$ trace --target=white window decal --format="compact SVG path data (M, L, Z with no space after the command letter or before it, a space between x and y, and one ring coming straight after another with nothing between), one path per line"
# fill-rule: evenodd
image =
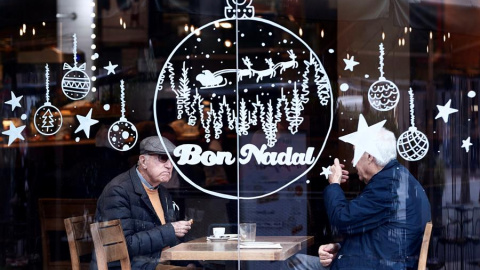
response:
M410 97L410 113L411 125L408 130L402 133L399 137L397 141L397 148L398 154L406 160L411 161L417 161L423 158L427 153L429 148L429 144L427 136L415 127L414 106L414 96L413 91L410 87L409 93Z
M108 140L111 146L115 149L121 151L125 151L129 150L136 144L138 137L138 132L135 126L130 122L129 122L125 116L125 93L124 80L121 80L120 84L121 92L121 111L122 115L119 120L112 124L108 132Z
M49 68L47 63L45 67L46 87L46 101L43 106L39 107L35 113L34 118L34 125L36 129L40 134L45 135L51 135L55 134L59 131L61 127L63 122L63 118L61 113L59 109L51 104L49 98Z
M400 94L397 86L392 82L384 77L384 69L383 71L384 63L384 55L385 55L383 43L382 42L379 46L380 55L379 58L380 67L379 65L380 75L379 80L373 83L370 87L368 93L368 99L372 107L377 110L382 111L388 111L396 107L399 101Z
M73 67L66 63L64 63L63 68L65 70L69 70L63 77L61 86L64 93L69 99L75 100L79 100L85 97L89 93L91 85L90 79L85 72L86 65L84 62L81 66L77 66L77 38L75 33L73 36L73 53L74 63Z
M163 104L174 97L176 120L199 129L203 140L207 143L223 139L234 132L239 145L235 153L224 151L209 151L196 144L180 144L174 153L178 160L178 165L237 166L241 181L251 173L272 168L289 171L281 175L284 179L276 179L279 185L258 196L240 198L249 199L263 197L276 192L303 177L314 166L325 146L333 123L333 102L332 91L328 77L318 57L308 45L289 29L266 19L254 17L255 11L251 0L244 1L226 0L225 18L208 23L195 29L178 44L166 60L157 81L154 103L154 115L158 133L161 135L162 112ZM237 197L210 191L197 185L174 164L180 175L193 186L212 195L233 199ZM307 138L309 130L303 127L314 123L320 128L316 135L323 139L313 143ZM315 112L306 109L316 107Z

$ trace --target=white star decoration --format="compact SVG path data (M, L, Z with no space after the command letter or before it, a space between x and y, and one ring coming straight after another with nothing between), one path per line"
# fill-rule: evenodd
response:
M458 111L459 110L450 108L451 104L451 99L444 105L446 106L437 105L439 112L434 119L443 118L444 122L447 123L449 115L453 113L458 112Z
M338 138L343 141L351 144L355 146L354 153L353 166L355 167L357 163L364 153L366 152L375 157L379 157L380 153L377 147L377 144L375 140L375 136L371 136L376 133L385 125L386 119L371 126L368 126L364 117L361 113L359 119L357 131L343 136Z
M84 131L87 137L88 138L89 138L90 128L93 125L99 122L98 120L92 119L91 120L92 110L91 108L86 117L85 116L77 115L77 118L80 123L80 124L76 130L75 129L75 133L77 133L82 130Z
M470 146L474 145L470 142L470 138L469 136L466 140L462 140L462 144L461 148L465 148L465 149L468 154L470 147Z
M16 107L18 107L22 108L21 107L20 103L19 103L23 96L16 97L13 91L11 91L11 98L12 96L11 100L5 102L5 104L8 104L12 106L12 110L13 112Z
M104 67L104 69L108 70L107 71L107 75L109 75L113 73L114 75L115 73L115 68L119 66L117 65L112 65L111 61L109 61L109 65Z
M330 174L332 174L331 169L330 171L330 166L326 167L322 167L322 171L323 170L321 174L320 172L320 175L324 175L327 180Z
M10 121L10 129L6 131L3 131L2 134L10 136L9 137L8 146L10 146L17 138L21 140L24 140L24 138L21 134L21 133L25 128L26 127L25 125L17 127L16 128L12 121L11 123Z
M350 56L352 57L349 59L343 59L344 63L345 61L346 66L344 70L350 69L348 70L353 71L353 67L359 64L359 62L355 61L354 60L354 56Z

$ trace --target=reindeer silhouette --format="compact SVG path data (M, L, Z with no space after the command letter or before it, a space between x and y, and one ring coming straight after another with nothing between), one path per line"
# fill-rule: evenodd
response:
M297 68L298 66L298 62L294 60L297 58L297 57L293 51L294 50L289 50L287 51L291 60L285 62L281 62L275 65L275 69L280 66L281 67L280 72L280 74L288 68Z
M258 82L264 78L262 77L269 76L271 78L276 75L275 66L270 57L269 59L265 59L265 62L269 65L269 69L257 71L256 70L252 70L257 74L257 78L256 82Z
M247 66L248 69L242 69L238 70L237 77L238 75L238 80L241 81L243 77L248 75L249 78L251 78L254 72L251 67L253 65L248 57L243 57L245 58L242 58L243 63Z

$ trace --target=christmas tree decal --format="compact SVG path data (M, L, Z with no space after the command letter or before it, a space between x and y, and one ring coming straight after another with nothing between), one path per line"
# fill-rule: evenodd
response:
M35 112L34 117L34 125L36 129L40 134L48 136L56 134L60 129L63 122L63 118L60 110L51 104L49 98L49 67L47 63L45 66L46 90L46 101L43 106L42 106Z

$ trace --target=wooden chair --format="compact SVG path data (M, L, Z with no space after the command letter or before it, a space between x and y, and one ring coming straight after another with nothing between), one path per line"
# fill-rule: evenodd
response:
M126 242L120 220L116 220L94 223L90 224L90 228L94 244L98 270L108 270L108 262L120 261L121 267L122 270L130 270L131 268ZM179 266L158 264L155 270L184 270L189 268Z
M97 263L98 270L108 270L108 262L120 261L121 267L122 270L130 270L131 268L129 256L125 238L120 221L119 219L109 221L94 223L90 225L91 232L94 244Z
M72 265L71 261L66 253L65 258L61 257L62 245L63 243L65 246L64 250L68 244L67 241L63 242L60 237L58 240L53 240L52 235L57 235L65 234L65 228L64 219L77 216L88 215L93 215L96 210L96 199L72 199L42 198L38 200L42 243L43 269L54 270L68 270L72 269Z
M86 255L91 254L93 250L93 242L90 231L90 225L93 221L94 217L93 215L88 215L84 216L81 216L64 219L65 228L67 235L69 247L72 266L72 270L89 269L89 263L80 263L80 257Z
M425 270L426 268L427 259L429 244L431 235L432 227L432 222L428 222L425 227L425 229L422 243L419 257L418 270Z

